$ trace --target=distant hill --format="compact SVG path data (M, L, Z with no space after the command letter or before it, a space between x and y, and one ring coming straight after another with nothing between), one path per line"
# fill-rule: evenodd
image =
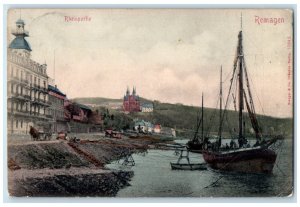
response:
M125 114L119 110L115 110L114 106L122 106L122 99L114 99L102 98L96 97L98 98L77 98L73 100L79 103L88 105L94 109L97 109L106 114L106 109L109 109L109 113L115 115L114 125L118 128L123 128L130 127L130 125L135 118L142 119L152 122L154 124L160 124L163 126L176 128L177 134L187 137L190 137L194 133L197 121L197 116L200 116L200 107L188 106L181 104L162 103L158 101L152 101L154 105L154 113L144 113L140 112L131 114ZM290 118L277 118L268 116L258 115L258 121L264 134L283 133L287 134L291 136L293 128L293 120ZM219 110L211 108L204 108L204 131L213 134L217 133L219 126ZM229 111L228 109L226 118L223 125L224 134L228 135L237 133L238 123L238 113L235 111ZM247 113L244 114L245 119L246 133L253 133L251 123ZM141 102L150 102L150 101L141 97Z
M121 99L113 99L97 97L91 97L87 98L75 98L71 100L82 104L88 104L103 105L107 105L109 103L122 103L123 100Z
M72 101L86 105L92 108L97 108L102 107L110 109L117 109L122 107L122 100L120 99L113 99L97 97L92 97L90 98L76 98L72 99Z
M102 107L117 106L121 106L123 103L123 99L114 99L98 97L91 97L87 98L75 98L70 100L83 104L93 107L99 107L104 106ZM144 98L140 97L141 102L153 102Z

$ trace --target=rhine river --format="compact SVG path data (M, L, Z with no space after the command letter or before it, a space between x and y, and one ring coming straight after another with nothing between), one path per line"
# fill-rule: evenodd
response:
M273 170L273 174L269 175L255 174L227 173L210 169L199 171L189 171L171 170L170 162L176 162L179 155L175 155L174 151L170 150L150 150L145 154L134 154L135 166L131 167L123 166L119 164L110 164L106 167L118 169L129 170L134 171L134 175L130 182L130 186L123 188L118 192L117 197L270 197L287 196L292 193L293 179L293 159L292 140L288 139L283 142L281 149L279 149L276 163ZM204 162L203 158L201 154L190 153L190 157L191 163L195 163ZM186 143L187 140L181 140L180 143Z

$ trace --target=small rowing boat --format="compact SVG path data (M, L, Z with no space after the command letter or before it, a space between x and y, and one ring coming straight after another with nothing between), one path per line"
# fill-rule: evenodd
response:
M182 149L179 157L177 162L175 163L170 163L172 171L173 170L207 170L206 163L190 163L189 157L189 153L188 149L187 151ZM180 162L184 157L187 161L187 163L180 163ZM183 152L186 151L186 155L183 155Z
M171 165L172 170L205 170L207 169L206 164L207 163L199 163L195 164L187 163L170 163Z

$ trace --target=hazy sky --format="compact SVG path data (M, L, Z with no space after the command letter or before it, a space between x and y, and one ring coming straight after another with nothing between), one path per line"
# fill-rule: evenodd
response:
M283 117L292 117L292 105L288 105L288 54L292 50L287 48L287 38L292 35L292 13L287 10L232 10L170 9L140 10L128 9L120 10L116 9L78 10L57 9L53 10L46 9L34 10L9 10L8 19L8 44L13 38L10 29L14 29L16 20L21 16L26 24L25 29L29 31L28 40L32 48L32 58L40 63L46 62L48 66L48 75L54 79L54 50L55 52L55 83L69 98L82 97L95 97L122 98L128 85L132 91L132 86L136 86L138 95L150 99L173 103L181 103L189 105L200 105L203 91L206 107L216 107L219 88L219 76L220 66L223 65L224 88L224 95L227 95L229 80L232 72L233 62L237 44L237 36L240 29L240 19L241 11L243 16L244 52L249 75L251 79L253 94L257 112L268 115ZM284 22L276 24L264 23L258 24L255 20L256 16L267 18L284 18ZM66 21L66 17L88 17L91 21Z

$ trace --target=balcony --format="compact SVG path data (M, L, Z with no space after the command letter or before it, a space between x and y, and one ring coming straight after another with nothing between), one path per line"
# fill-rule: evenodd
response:
M50 106L51 104L51 102L47 101L41 101L42 104L46 106Z
M31 100L32 104L37 104L45 106L50 106L51 104L51 102L36 98L32 99Z
M39 99L35 98L31 98L32 105L33 104L38 104L39 103Z
M18 77L14 76L8 76L8 82L19 82L20 80Z
M36 90L40 90L40 86L36 84L31 84L31 89Z
M40 104L44 105L49 106L51 105L49 101L40 99L38 99Z
M8 82L12 82L18 84L26 86L28 86L29 82L27 79L21 78L14 76L10 77L8 77Z
M41 99L36 98L32 98L31 100L32 104L37 104L44 105L43 100Z
M20 101L30 101L30 96L17 93L13 93L15 94L10 94L12 95L8 96L8 99L14 99Z
M24 98L28 100L31 100L31 97L28 95L24 95Z
M51 118L52 120L53 116L48 114L46 116L47 118Z
M41 90L42 92L47 93L48 93L48 89L44 87L42 87Z
M53 118L51 117L47 117L50 115L41 114L37 112L31 112L31 116L35 118L42 119L44 119L49 120Z
M14 29L13 31L12 29L12 34L17 35L23 35L24 33L25 36L29 36L29 32L23 29Z
M31 116L29 111L26 111L17 110L13 111L10 113L16 116L24 116L28 117Z
M29 84L29 80L25 79L21 79L21 81L27 84Z
M38 89L38 85L36 84L31 84L31 88L37 90Z
M30 84L32 90L36 90L40 91L44 93L48 93L48 89L44 87L42 87L36 84Z

